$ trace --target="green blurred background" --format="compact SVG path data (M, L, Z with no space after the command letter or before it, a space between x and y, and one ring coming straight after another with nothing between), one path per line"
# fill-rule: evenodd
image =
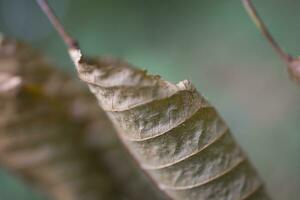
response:
M208 98L212 104L216 106L231 128L238 141L250 157L265 181L270 194L277 200L299 200L300 193L300 87L289 80L285 66L262 37L249 18L239 0L229 0L225 1L213 0L171 0L167 1L157 0L91 0L87 1L79 0L54 0L49 1L67 28L79 41L86 54L93 55L111 55L123 58L135 65L175 82L185 79L191 80L202 94ZM74 74L74 68L66 52L64 45L33 0L0 0L0 31L6 34L26 41L47 55L49 60L69 72ZM300 0L268 0L262 1L254 0L259 11L282 46L295 56L300 53ZM9 175L4 171L0 171L0 200L37 200L45 198L16 178Z

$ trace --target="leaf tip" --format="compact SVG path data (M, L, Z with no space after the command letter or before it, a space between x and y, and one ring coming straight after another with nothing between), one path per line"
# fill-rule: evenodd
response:
M78 70L80 66L80 62L82 58L82 54L80 49L71 48L70 50L69 48L69 54L71 58L71 59L77 68Z

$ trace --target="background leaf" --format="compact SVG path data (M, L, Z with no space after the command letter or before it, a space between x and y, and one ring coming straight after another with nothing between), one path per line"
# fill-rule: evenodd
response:
M146 199L163 199L156 192L128 158L122 147L116 140L114 131L104 112L95 112L97 106L94 100L83 87L71 78L63 73L54 69L46 62L44 58L28 46L6 38L2 38L0 44L0 113L0 162L1 166L25 179L29 183L49 193L53 198L62 200L75 199L97 200L102 199L141 199L142 195L146 195ZM17 85L3 90L14 78L18 78L22 81Z

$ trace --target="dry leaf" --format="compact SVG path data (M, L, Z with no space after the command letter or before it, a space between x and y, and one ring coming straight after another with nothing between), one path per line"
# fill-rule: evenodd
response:
M23 177L27 181L48 192L53 198L61 200L77 199L92 200L126 199L139 200L146 194L148 200L161 199L138 172L132 167L132 163L127 160L126 155L114 136L114 132L104 112L95 112L97 105L93 98L75 81L47 64L43 58L29 47L10 39L0 38L0 164L7 169Z
M97 98L100 105L106 112L118 130L120 137L142 167L156 183L158 187L175 200L237 200L246 199L265 200L269 199L255 170L233 138L227 126L214 108L200 95L189 81L183 81L177 84L173 84L164 80L157 76L148 75L145 71L139 70L123 62L111 59L92 60L82 56L80 50L70 48L70 55L76 65L79 76L86 83Z

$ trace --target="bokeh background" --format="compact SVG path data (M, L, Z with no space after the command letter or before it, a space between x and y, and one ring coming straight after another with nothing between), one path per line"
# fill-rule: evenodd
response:
M285 66L262 37L249 18L239 0L229 0L225 1L213 0L172 0L168 1L154 0L91 0L87 1L79 0L51 0L51 4L67 28L79 41L86 54L93 55L111 55L123 58L135 65L145 69L154 74L159 74L166 79L175 82L185 79L191 80L202 94L208 98L212 104L216 106L231 128L238 141L250 157L265 181L269 191L275 200L298 200L300 195L300 87L290 81ZM50 60L58 66L71 73L75 72L62 42L33 0L29 1L11 0L0 0L0 31L10 36L24 40L45 53ZM262 16L281 45L295 56L300 54L300 0L267 0L263 1L253 0ZM42 200L46 198L29 187L19 179L8 174L5 170L0 170L0 200Z

